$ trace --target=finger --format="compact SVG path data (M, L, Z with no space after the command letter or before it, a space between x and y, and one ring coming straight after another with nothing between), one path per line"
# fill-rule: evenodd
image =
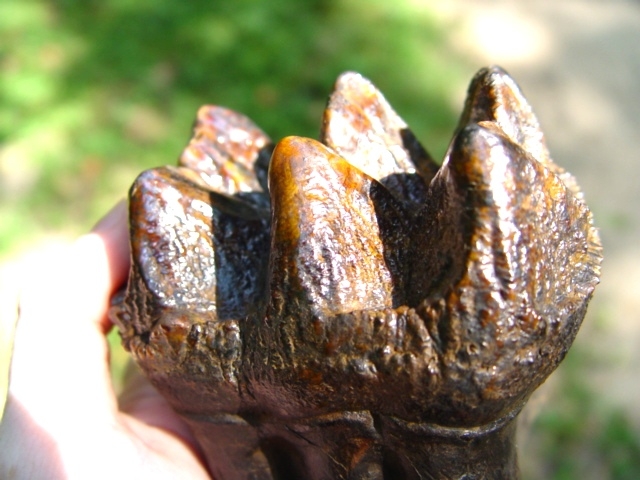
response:
M6 397L8 392L9 372L11 362L13 347L13 341L18 312L17 301L18 295L18 291L16 279L18 275L16 262L3 265L0 265L0 420L2 419Z
M20 317L16 333L10 388L11 395L42 422L65 425L61 412L74 410L74 418L81 418L81 414L93 415L107 411L115 412L117 408L110 379L107 344L104 335L109 326L106 315L110 295L125 278L128 264L125 205L120 203L97 226L92 233L80 237L74 244L60 249L54 254L40 261L26 276L29 280L23 288L20 304Z
M100 291L105 296L104 300L108 302L113 293L125 283L128 274L130 261L130 251L129 240L127 202L122 200L101 220L94 227L90 235L81 238L79 242L97 240L103 244L106 257L107 274L102 278L107 282ZM106 332L111 326L104 315L99 320Z
M123 388L118 400L119 406L121 412L135 418L147 425L170 432L182 439L195 450L197 443L187 425L175 412L164 397L162 397L143 374L139 367L131 359L128 364L124 375Z
M194 471L202 478L204 473L201 465L194 460L192 451L173 437L133 419L125 423L118 409L109 371L108 350L105 333L109 326L106 316L110 295L123 283L128 267L126 213L124 205L120 203L99 223L91 233L39 260L25 276L28 280L22 291L11 373L10 394L5 418L0 426L0 477L4 478L3 471L10 471L19 478L88 478L92 475L102 478L113 478L113 471L125 464L129 468L149 469L177 476L176 466L190 478L195 478ZM119 467L103 462L107 453L121 462Z

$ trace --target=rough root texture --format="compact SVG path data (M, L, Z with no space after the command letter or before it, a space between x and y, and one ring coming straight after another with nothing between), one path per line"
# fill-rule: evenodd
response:
M515 82L498 66L481 70L472 81L460 123L441 167L435 163L379 91L356 72L340 75L324 113L320 141L290 136L276 144L244 115L219 107L205 106L198 113L194 136L177 166L142 172L130 190L131 270L127 289L114 298L111 316L121 331L123 342L150 380L192 427L215 479L346 479L513 478L518 476L514 442L515 418L530 395L561 362L576 335L598 279L601 250L598 236L574 178L551 161L538 121Z

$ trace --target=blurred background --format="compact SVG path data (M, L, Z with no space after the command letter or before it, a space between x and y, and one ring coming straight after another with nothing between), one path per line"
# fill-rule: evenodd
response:
M601 231L605 254L602 278L584 325L567 359L536 394L522 416L519 440L521 465L524 479L640 479L640 255L640 165L637 140L640 129L640 3L630 0L505 0L399 1L367 0L291 0L218 2L201 0L1 0L0 7L0 307L5 319L12 314L17 281L31 260L90 228L115 202L124 197L137 174L147 168L174 163L188 140L197 107L205 103L224 105L247 114L276 140L290 134L317 137L324 103L339 72L355 69L372 80L436 158L443 157L472 75L482 66L499 63L516 78L540 119L555 161L576 175ZM126 359L113 333L115 380Z

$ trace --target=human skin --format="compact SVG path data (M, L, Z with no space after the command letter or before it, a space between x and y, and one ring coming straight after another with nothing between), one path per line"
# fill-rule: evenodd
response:
M147 381L134 369L128 374L122 394L117 397L110 376L108 346L106 336L112 327L107 315L110 296L125 282L129 266L128 232L125 202L120 202L88 233L49 258L28 276L20 296L20 314L16 331L7 404L0 426L0 479L110 478L210 478L187 428Z

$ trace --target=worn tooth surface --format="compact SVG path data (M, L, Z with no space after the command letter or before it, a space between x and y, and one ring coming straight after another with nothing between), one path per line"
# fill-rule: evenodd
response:
M170 308L178 306L215 314L217 307L215 265L212 245L211 226L212 209L209 192L203 188L203 183L192 170L164 167L142 173L132 187L130 194L130 220L137 228L133 229L131 242L134 267L157 308ZM199 252L197 258L190 254L194 251Z
M322 129L320 137L321 141L358 168L382 183L400 200L416 205L422 204L428 183L436 173L438 166L420 144L405 122L401 119L374 85L359 74L352 72L346 72L339 77L324 113Z
M190 168L198 172L205 182L213 189L221 193L234 194L238 192L246 192L262 190L265 184L268 162L272 147L271 139L246 116L223 107L206 105L199 109L191 141L180 157L180 165Z
M228 407L234 403L230 390L238 399L237 371L241 349L240 322L263 305L269 241L268 219L247 202L211 192L195 172L182 168L164 167L144 172L134 183L130 196L130 221L137 227L131 232L132 270L124 300L130 310L116 317L126 346L134 353L160 389L167 392L174 404L182 411L215 410L215 405L220 402ZM197 379L207 385L194 392L192 383ZM192 397L185 405L180 402Z
M548 168L510 140L493 122L483 122L460 130L440 173L452 183L448 190L457 192L459 204L464 210L455 215L458 224L452 228L463 236L464 267L456 269L461 276L443 291L438 333L443 351L443 393L450 402L451 417L467 425L477 422L483 423L506 413L528 397L562 359L575 336L585 313L586 303L598 282L599 270L599 245L588 208Z
M551 161L536 117L515 82L499 67L490 67L474 76L460 122L443 164L439 169L373 84L354 72L341 75L325 111L320 141L288 136L277 145L269 167L270 139L246 117L221 107L203 107L179 168L165 167L142 173L130 191L132 264L127 290L114 297L111 317L119 326L124 344L156 387L189 424L199 442L211 473L218 479L322 479L517 478L514 419L534 389L558 366L576 336L599 276L602 247L574 178Z
M470 123L478 123L482 121L491 121L497 123L498 127L510 138L540 162L544 164L560 177L575 196L582 197L582 193L575 178L567 171L553 162L550 156L540 124L530 105L524 96L520 88L510 75L500 67L494 66L480 70L474 77L469 87L465 106L459 122L459 128L463 128Z
M270 172L270 187L273 215L273 232L271 268L272 275L271 288L275 312L293 309L292 302L297 302L297 312L309 311L312 316L327 316L358 310L393 306L394 278L399 276L398 265L387 259L375 204L372 198L375 189L383 189L376 181L316 141L297 137L288 137L278 144L273 154Z

